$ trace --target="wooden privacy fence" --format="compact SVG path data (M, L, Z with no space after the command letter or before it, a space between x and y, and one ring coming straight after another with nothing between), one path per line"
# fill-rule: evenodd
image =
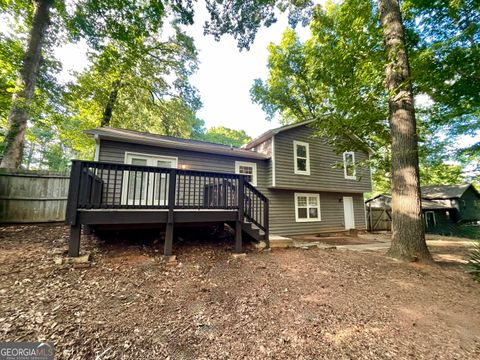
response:
M367 227L368 231L391 231L391 209L375 208L367 206L366 208L367 212Z
M21 223L65 221L65 216L69 183L69 175L42 171L12 170L4 169L0 169L0 223Z

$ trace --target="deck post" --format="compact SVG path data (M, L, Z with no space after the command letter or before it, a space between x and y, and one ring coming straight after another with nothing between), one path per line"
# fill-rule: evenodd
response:
M164 256L171 256L172 254L173 240L173 232L174 224L172 223L167 223L166 226L165 240L164 249Z
M269 202L268 197L265 202L264 211L264 224L265 231L264 229L266 247L267 249L270 248L269 233Z
M68 225L76 225L77 217L77 211L79 200L79 195L82 177L81 178L82 170L82 163L77 160L72 160L72 164L69 183L68 199L67 203L66 212L66 218L65 223Z
M236 221L235 228L235 253L242 253L243 249L242 242L242 222L238 221Z
M238 215L235 227L235 253L241 253L243 249L242 242L242 225L244 221L244 194L245 190L244 185L245 178L240 174L238 184L238 197L237 195L238 203Z
M238 188L238 216L238 221L243 222L244 220L244 205L245 201L244 198L245 190L245 186L244 184L245 180L243 175L239 175Z
M176 169L171 169L169 175L168 201L168 216L167 220L165 237L164 252L164 256L171 256L172 254L173 241L174 221L174 213L176 194Z
M68 256L71 257L78 257L79 255L80 249L81 229L81 225L77 221L76 224L70 226L70 236L69 241Z

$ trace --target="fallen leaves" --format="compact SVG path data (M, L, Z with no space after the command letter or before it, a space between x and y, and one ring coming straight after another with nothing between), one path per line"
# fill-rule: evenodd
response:
M242 259L232 260L233 240L198 241L186 240L176 244L177 264L168 266L154 250L162 244L103 243L92 237L83 237L82 249L91 255L86 269L64 261L68 228L61 226L10 226L0 228L0 335L3 341L54 341L59 359L148 359L273 358L277 359L358 358L402 358L412 356L416 358L476 358L480 347L479 286L455 268L421 268L391 261L380 254L291 249L260 253L253 249Z

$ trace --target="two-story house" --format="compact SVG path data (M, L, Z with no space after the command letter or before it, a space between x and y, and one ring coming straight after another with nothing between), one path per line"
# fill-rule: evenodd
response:
M148 224L165 228L166 236L164 254L171 255L174 225L185 223L227 223L236 229L236 251L242 251L242 234L267 241L273 235L308 234L366 228L363 193L371 191L371 176L368 168L357 166L358 162L366 159L368 154L353 151L337 154L322 138L314 137L308 121L268 131L241 148L108 127L86 131L96 140L95 161L74 161L72 167L69 201L67 208L67 223L71 225L70 256L78 256L81 224L91 227L115 224Z

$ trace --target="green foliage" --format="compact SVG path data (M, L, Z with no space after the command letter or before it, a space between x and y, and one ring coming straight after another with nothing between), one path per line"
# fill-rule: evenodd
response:
M477 137L480 132L480 8L479 0L405 0L403 4L405 23L408 30L412 75L417 93L427 94L433 102L432 106L427 109L429 125L446 128L449 136L468 135ZM479 141L470 148L464 150L473 153L479 148Z
M74 155L68 146L67 146L57 138L57 130L53 127L41 126L38 124L30 128L27 134L27 140L24 158L24 166L28 169L44 169L46 168L53 171L63 172L67 170L70 165L70 159L74 157Z
M324 10L316 7L310 27L312 37L302 44L293 30L287 29L280 44L269 46L269 78L264 81L257 78L251 90L252 100L261 105L269 118L279 115L281 120L286 123L314 119L318 135L326 136L339 152L350 149L365 149L366 144L375 151L370 160L373 176L375 192L389 192L391 183L387 101L387 95L384 90L384 66L383 39L377 19L376 7L373 1L347 0L340 3L327 1ZM465 169L479 166L479 150L478 144L458 152L458 135L473 134L479 129L478 110L479 106L478 55L478 1L420 0L403 1L409 49L412 60L414 87L415 93L427 95L433 100L433 106L417 106L422 184L457 183L465 182Z
M245 144L251 140L251 137L247 135L244 130L236 130L227 128L222 126L212 127L205 131L205 132L198 135L194 138L205 141L215 143L227 145L235 147L239 147Z
M6 129L8 113L11 104L13 91L15 87L16 76L15 75L18 70L20 65L19 63L23 54L23 50L20 41L17 39L10 38L4 35L0 35L0 140L3 145L3 137L6 135L2 132Z
M255 38L257 32L260 27L264 26L268 27L276 22L278 11L288 13L290 26L295 27L300 21L305 27L311 19L313 4L313 0L233 0L229 1L223 0L206 0L207 8L210 14L210 20L205 23L205 34L212 34L218 41L223 34L231 34L238 42L239 49L248 49Z
M113 92L112 85L119 82L118 96L110 103L112 112L111 125L177 136L189 137L196 120L195 113L201 105L197 92L189 83L189 77L197 68L197 53L192 39L179 30L178 23L192 23L191 3L136 2L124 0L113 0L101 1L81 0L66 5L63 1L56 1L46 43L43 50L44 56L38 79L34 102L31 107L24 166L29 167L47 167L62 169L70 157L93 158L93 142L82 133L84 129L98 127ZM32 9L32 1L1 1L0 6L1 14L13 23L11 35L0 36L0 128L5 129L16 77L23 55L23 40L28 32ZM57 76L61 68L51 55L54 48L67 39L86 39L90 47L90 65L83 73L76 74L76 80L64 87L57 84ZM167 16L172 20L170 37L161 33Z
M270 44L268 66L270 70L269 78L265 81L257 79L251 91L253 101L262 105L269 118L279 114L283 122L288 123L314 119L318 134L327 136L330 142L340 150L355 149L366 150L368 146L378 149L386 146L389 140L387 125L386 100L383 82L383 55L382 40L377 21L372 14L373 8L369 2L354 0L350 0L341 5L328 3L325 11L319 7L315 9L311 26L311 38L302 44L293 30L287 28L279 45Z
M109 126L183 137L190 137L192 125L196 120L195 113L201 104L196 91L189 83L189 77L197 68L197 53L192 40L177 29L177 33L168 40L161 42L154 38L145 39L134 46L124 46L120 43L111 43L99 53L90 54L91 66L78 76L76 82L69 85L65 100L67 104L67 116L60 119L59 128L67 133L73 131L69 136L72 140L75 151L86 157L90 142L85 138L74 134L85 129L99 127L107 105L112 113ZM115 99L112 103L112 91L116 91ZM77 125L72 127L67 122L72 122Z
M383 79L383 41L371 2L349 0L340 5L331 2L327 4L325 10L319 7L315 9L310 27L312 37L302 44L292 29L286 29L280 45L269 45L269 77L265 82L257 78L251 90L252 101L261 104L269 119L279 114L282 122L289 123L314 119L317 135L324 136L339 152L347 150L374 150L374 155L370 161L376 192L384 192L390 189L390 163L387 103Z
M117 0L106 0L102 1L92 0L78 0L76 5L68 16L67 25L74 39L86 38L93 49L102 49L111 42L115 42L134 45L136 39L146 39L155 37L164 26L165 19L169 16L177 22L184 24L193 24L193 1L161 1L157 0L145 1Z
M38 167L43 157L48 150L47 143L51 144L58 140L58 136L52 127L51 118L57 113L63 92L63 86L59 84L57 78L62 66L53 56L54 49L57 44L48 40L43 49L43 59L41 63L33 103L28 107L30 117L29 126L27 130L24 166L29 167ZM7 125L7 120L12 100L12 95L16 88L16 79L24 56L25 34L28 30L28 26L31 20L32 10L32 2L15 1L0 3L1 15L9 30L0 36L0 152L2 152L3 142ZM44 138L41 137L45 130L49 130L49 135ZM30 157L30 149L35 149L35 154ZM67 151L62 157L69 156ZM53 21L57 20L53 13ZM56 168L51 160L50 164ZM33 157L37 159L32 161Z
M470 259L467 266L467 272L469 272L476 281L480 282L480 240L477 240L474 248L470 254Z

